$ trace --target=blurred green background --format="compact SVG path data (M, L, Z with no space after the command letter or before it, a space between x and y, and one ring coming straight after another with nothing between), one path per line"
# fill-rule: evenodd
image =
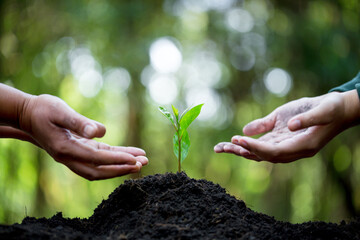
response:
M85 0L75 1L9 0L0 2L0 81L32 94L53 94L63 99L79 113L106 124L107 134L101 141L114 145L131 145L145 148L151 163L142 169L141 176L176 171L177 163L172 151L172 128L157 109L159 105L167 107L173 104L182 110L191 105L205 103L202 113L189 129L192 146L182 167L190 177L207 179L220 184L231 194L245 201L250 208L293 223L311 220L339 221L349 219L360 212L360 140L358 127L350 129L334 139L317 156L287 164L256 163L236 156L213 153L213 146L220 141L229 141L233 135L242 133L242 127L251 120L264 116L286 102L306 96L314 96L326 93L329 89L353 78L360 69L360 5L358 0L312 1L222 0L107 1ZM0 223L9 224L20 221L26 216L49 217L61 210L66 217L89 217L96 206L127 178L139 178L137 174L109 180L90 182L79 177L62 165L55 162L43 151L28 143L9 139L0 139Z

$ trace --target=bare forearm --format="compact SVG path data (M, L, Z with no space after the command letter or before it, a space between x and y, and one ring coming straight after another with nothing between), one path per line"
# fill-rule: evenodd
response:
M30 99L31 95L16 89L0 83L0 125L5 125L14 127L19 129L19 123L21 116L22 111L27 101Z

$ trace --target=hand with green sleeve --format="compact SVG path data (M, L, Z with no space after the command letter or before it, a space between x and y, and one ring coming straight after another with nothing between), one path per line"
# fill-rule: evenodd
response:
M309 98L302 98L283 105L276 109L266 117L252 121L243 128L244 136L237 135L231 138L231 142L223 142L218 144L214 147L214 151L218 153L222 152L235 154L245 158L260 161L267 161L277 163L284 163L294 161L298 159L313 156L327 143L334 137L346 129L359 123L360 117L360 104L358 90L360 79L360 75L358 75L359 79L355 78L350 86L354 89L344 92L331 92L321 96ZM257 139L249 137L259 134L265 134ZM332 91L342 91L336 88Z

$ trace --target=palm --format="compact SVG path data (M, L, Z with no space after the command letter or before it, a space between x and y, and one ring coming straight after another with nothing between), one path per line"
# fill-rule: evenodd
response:
M321 98L303 98L286 104L278 108L266 117L262 119L258 119L245 126L243 130L246 136L252 136L260 134L265 134L257 139L251 139L247 137L237 136L233 136L232 143L226 142L218 144L215 148L215 152L223 152L232 153L250 159L258 161L285 162L293 161L303 157L312 156L315 152L312 146L303 149L304 143L311 143L314 135L324 127L322 126L314 126L296 131L291 131L288 127L289 120L295 116L306 112L318 106ZM258 146L257 148L252 151L245 148L240 145L237 139L243 139L248 142L251 141Z
M255 120L244 127L243 131L246 136L234 136L231 143L227 142L223 142L216 145L214 149L217 153L225 152L235 154L250 159L258 161L283 162L290 162L302 158L312 156L318 152L325 144L342 131L351 126L355 120L359 118L358 101L358 96L356 90L354 90L345 95L338 93L329 93L318 97L308 98L304 98L290 102L278 108L264 118ZM249 137L259 134L265 134L258 139Z
M291 102L281 107L274 111L274 117L273 128L268 132L257 140L273 144L279 144L282 142L290 140L294 138L304 137L308 136L308 129L304 129L296 131L289 130L288 125L288 121L293 117L299 114L306 112L314 107L312 103L308 102L305 98L301 100L296 102ZM252 135L254 134L249 134Z

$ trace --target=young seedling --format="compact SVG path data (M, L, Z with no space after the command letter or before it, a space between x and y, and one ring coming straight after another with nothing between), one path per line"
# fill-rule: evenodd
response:
M177 109L172 105L173 115L167 110L163 107L159 107L160 112L168 119L170 120L175 129L175 133L173 137L173 149L174 153L178 160L178 172L181 172L181 164L186 157L188 153L190 146L190 141L187 129L192 122L197 118L200 113L203 104L200 104L192 108L185 110L179 118L179 113Z

